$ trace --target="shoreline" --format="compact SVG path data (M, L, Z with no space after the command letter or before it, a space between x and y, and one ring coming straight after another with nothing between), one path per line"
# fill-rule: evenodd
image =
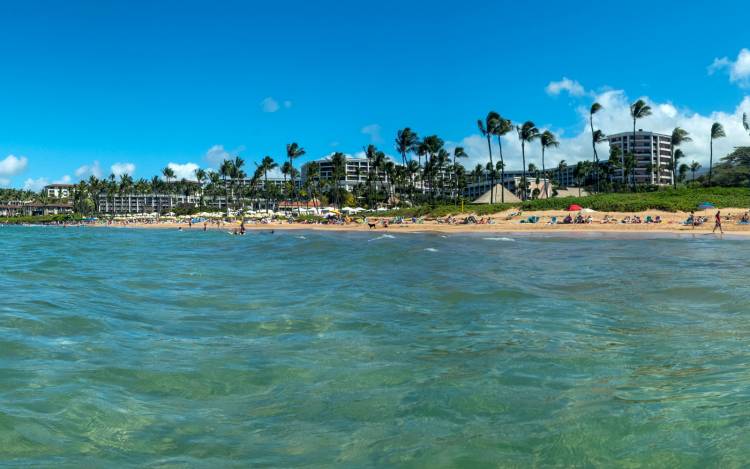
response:
M720 236L719 232L711 233L712 227L697 227L693 229L686 227L665 228L667 227L644 228L612 225L611 227L591 225L587 226L562 226L526 227L507 225L397 225L386 228L382 227L371 229L355 225L273 224L266 225L246 225L246 232L281 231L308 231L331 232L359 233L420 234L430 233L443 234L501 234L550 235L559 234L568 236L577 234L584 235L590 234L599 235L611 234L616 235L640 235L644 234L689 236L694 235L711 235ZM111 226L101 225L90 226L97 228L122 229L147 229L176 230L181 227L187 232L201 232L202 228L188 228L186 224L175 224ZM729 230L725 227L724 234L743 238L750 237L750 230ZM218 228L214 226L207 231L217 231L232 232L235 226L230 226Z
M420 223L416 223L390 224L387 228L380 223L374 228L369 228L367 224L353 222L344 224L321 224L289 223L278 221L266 224L246 222L245 227L247 232L276 230L283 231L360 232L388 233L493 234L525 234L562 235L566 237L593 235L613 235L620 236L649 234L687 236L712 234L713 224L712 216L715 212L699 212L695 216L707 216L709 221L700 226L693 227L681 224L689 214L682 212L674 212L650 211L637 213L627 212L596 212L584 214L592 216L594 222L579 224L549 224L550 220L556 218L561 221L570 212L564 211L537 211L515 214L510 210L476 219L491 219L492 223L478 224L440 223L436 220L426 220ZM197 223L191 227L185 222L170 221L158 223L123 222L108 224L85 224L84 227L119 229L152 229L194 231L203 231L203 224ZM723 222L724 234L743 239L750 237L750 225L740 225L735 222L748 210L737 208L721 209L722 215L730 215L734 218ZM639 216L644 220L648 216L661 218L662 223L601 223L605 216L621 220L628 217ZM239 228L239 222L226 222L219 226L210 223L206 230L231 232ZM531 216L539 217L539 223L520 223ZM371 220L383 220L387 217L371 217ZM472 214L467 213L455 217L458 219ZM67 225L72 229L79 225ZM721 236L718 232L714 236Z

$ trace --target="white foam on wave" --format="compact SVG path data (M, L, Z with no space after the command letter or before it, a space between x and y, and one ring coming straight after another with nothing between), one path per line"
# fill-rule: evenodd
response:
M297 236L297 239L308 239L304 236Z
M388 234L384 234L378 237L368 240L368 242L382 239L394 239L395 237L395 236Z
M484 237L486 238L482 238L482 239L490 241L497 241L514 242L515 240L511 238L505 237Z
M423 250L430 252L438 252L438 250L434 248L426 248Z

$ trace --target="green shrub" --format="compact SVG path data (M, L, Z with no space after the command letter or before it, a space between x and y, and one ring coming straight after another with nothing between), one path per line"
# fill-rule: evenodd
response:
M463 213L474 213L480 216L484 216L504 211L513 208L520 208L527 211L540 210L565 210L572 204L576 204L599 211L608 212L641 212L649 210L661 210L671 212L696 210L698 205L703 202L711 202L719 208L730 207L750 207L750 188L738 188L714 187L708 188L699 187L695 188L664 189L655 191L632 193L606 193L583 197L575 197L540 199L513 204L484 204L480 205L466 204L463 208ZM380 213L377 216L430 217L443 217L454 214L462 213L461 206L449 204L434 206L426 205Z

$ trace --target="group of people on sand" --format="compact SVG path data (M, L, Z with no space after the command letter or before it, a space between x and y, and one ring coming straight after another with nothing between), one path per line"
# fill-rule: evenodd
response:
M691 211L687 219L684 224L690 226L694 227L702 225L708 221L707 217L697 216ZM721 234L723 234L721 211L717 211L714 217L714 226L712 232L713 234L718 229ZM739 223L743 223L742 220L747 220L746 222L750 223L750 217L746 211ZM731 218L727 217L728 221Z
M590 224L593 222L593 218L590 214L585 218L580 212L576 217L572 217L570 213L562 220L562 224Z

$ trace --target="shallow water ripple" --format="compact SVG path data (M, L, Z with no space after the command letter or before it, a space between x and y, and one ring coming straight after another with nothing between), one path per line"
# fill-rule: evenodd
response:
M1 228L0 240L0 464L72 467L242 467L253 466L370 467L390 465L409 467L546 466L742 466L750 449L750 288L747 283L750 242L725 239L593 239L419 234L379 236L365 233L256 233L237 238L221 233L107 229Z

